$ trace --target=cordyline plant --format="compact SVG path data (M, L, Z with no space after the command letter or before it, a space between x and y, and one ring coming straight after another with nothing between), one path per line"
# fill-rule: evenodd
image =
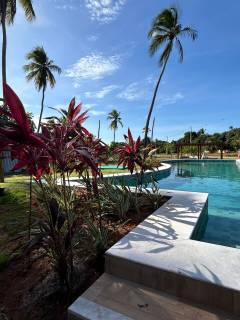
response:
M123 167L127 167L131 174L135 171L137 175L139 185L142 186L143 174L146 169L144 153L142 151L140 147L141 141L140 136L138 137L136 141L134 141L130 129L128 129L128 133L127 137L125 134L125 142L122 146L118 147L115 149L115 153L119 155L118 166L123 164Z
M9 111L0 110L0 114L5 114L8 120L0 131L0 152L7 149L11 152L12 158L18 160L13 170L24 168L29 175L33 176L37 187L37 195L40 205L44 209L39 212L38 218L31 235L31 218L29 218L29 249L37 244L42 246L52 262L61 279L69 289L73 283L74 265L74 247L79 241L79 236L82 226L79 222L79 217L76 211L76 192L70 185L70 174L75 170L82 176L90 169L94 178L92 180L93 188L97 194L97 177L100 173L99 168L100 161L105 160L106 147L99 139L95 139L82 125L87 117L86 112L81 113L81 105L75 106L75 98L70 103L68 111L62 110L63 118L51 124L42 126L42 133L35 134L31 127L22 103L13 90L5 83L4 88L5 103ZM30 204L32 197L32 186L30 182Z
M144 170L144 165L141 151L140 150L140 145L141 141L139 136L135 143L135 140L134 142L130 129L128 129L128 134L129 135L125 136L125 141L124 145L121 146L116 148L115 151L118 155L119 153L119 158L118 165L123 165L125 168L126 166L132 175L133 171L137 169L137 166L139 166L141 170Z

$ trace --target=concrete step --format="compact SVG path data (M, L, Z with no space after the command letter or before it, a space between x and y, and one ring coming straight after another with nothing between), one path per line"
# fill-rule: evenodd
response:
M110 275L105 273L79 298L69 307L69 320L134 320L132 319L141 320L236 320L237 318L217 310L204 307L203 305L190 303L186 300L180 299L162 292Z

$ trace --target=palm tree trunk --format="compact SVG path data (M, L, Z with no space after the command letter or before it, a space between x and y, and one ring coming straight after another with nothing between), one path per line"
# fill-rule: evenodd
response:
M154 92L153 98L149 109L147 118L145 128L144 143L144 147L148 146L147 145L147 139L149 127L149 125L152 113L156 98L159 86L163 75L169 58L169 56L168 54L165 61L161 72L156 86Z
M152 125L151 136L151 140L153 141L154 130L155 122L155 117L154 117Z
M37 131L39 134L41 122L42 120L42 118L44 106L45 93L46 87L44 84L42 94L41 108L39 120Z
M2 15L1 19L2 31L2 86L5 82L6 84L6 55L7 43L6 24L6 6L5 2L1 1L1 9ZM4 181L4 177L3 162L1 158L2 153L1 155L0 153L0 182L3 183ZM4 95L3 98L4 100Z
M6 24L6 4L3 3L6 1L1 1L1 5L2 17L1 21L2 29L2 84L6 83L6 59L7 41Z
M98 130L98 135L97 136L99 140L100 137L100 133L101 123L99 119Z
M116 129L114 129L114 144L115 142L115 137Z

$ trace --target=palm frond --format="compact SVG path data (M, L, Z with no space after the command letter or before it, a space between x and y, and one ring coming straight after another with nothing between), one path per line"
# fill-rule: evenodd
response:
M123 126L122 119L120 118L118 118L118 122L121 126L122 128Z
M59 66L52 64L50 64L49 67L50 70L59 74L61 74L62 70Z
M176 37L175 44L178 51L179 57L179 62L182 63L183 61L183 48L181 43L179 39L177 38Z
M48 82L49 83L51 88L53 88L55 86L56 82L55 78L51 71L48 69L46 70L47 76L46 78Z
M26 19L29 21L33 21L31 20L35 19L35 13L33 8L32 1L30 0L19 0L20 3L25 13Z
M181 36L182 35L185 35L191 37L191 38L193 41L197 39L198 35L198 34L197 30L196 30L189 26L188 26L184 28L180 31Z
M174 25L177 25L178 23L179 18L179 14L177 8L175 7L171 7L171 9L170 9L172 13L172 15L174 19Z
M169 31L170 30L162 26L153 26L150 30L148 34L148 38L150 39L156 35L166 35Z
M6 12L5 13L5 17L7 24L13 24L15 15L16 13L16 0L9 0L7 1L1 1L2 3L1 10ZM3 13L4 14L2 11L1 13L1 17Z
M156 26L160 26L170 30L171 29L174 27L175 23L175 17L173 13L172 8L168 9L163 10L155 19L154 19L152 27Z
M160 66L162 66L169 57L173 47L173 41L169 41L164 50L162 54L161 55L159 63L160 63Z
M166 35L158 35L154 37L151 44L150 43L149 52L150 56L153 56L162 44L166 42L168 40L168 36Z
M31 71L26 75L26 79L29 81L34 80L36 77L38 73L38 70L33 70L35 71Z

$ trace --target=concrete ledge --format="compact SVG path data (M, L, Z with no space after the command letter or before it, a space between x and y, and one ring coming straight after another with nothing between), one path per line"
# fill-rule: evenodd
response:
M171 164L166 163L162 163L161 166L153 170L146 170L144 174L148 175L153 173L158 172L169 171L171 168ZM125 173L119 173L111 174L107 174L102 177L107 178L113 178L130 177L134 177L136 176L136 172L133 172L133 174L129 173L131 172L127 172ZM80 177L70 177L69 181L70 179L71 186L82 186L81 179L78 178ZM59 182L60 184L60 180L59 178Z
M240 251L236 249L202 242L191 239L200 216L206 214L208 194L166 190L161 190L161 194L171 195L171 199L106 252L106 262L105 269L108 273L160 290L201 303L219 308L240 315Z

